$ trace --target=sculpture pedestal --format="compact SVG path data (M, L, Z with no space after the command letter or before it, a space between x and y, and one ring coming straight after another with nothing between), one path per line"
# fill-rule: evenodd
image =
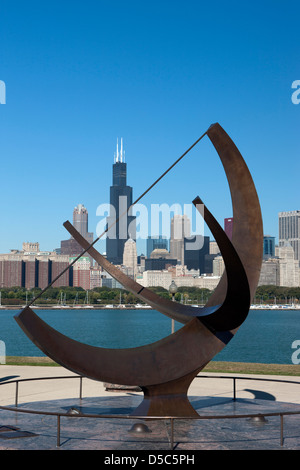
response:
M142 402L131 414L131 416L143 416L156 417L160 416L181 417L195 417L199 416L198 414L192 406L187 396L187 392L193 379L194 379L198 371L197 372L176 380L167 383L141 387L144 394L144 398Z

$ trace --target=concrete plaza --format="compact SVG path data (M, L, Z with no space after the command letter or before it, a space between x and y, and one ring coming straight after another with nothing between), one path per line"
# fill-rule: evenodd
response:
M69 450L116 450L125 451L150 450L157 451L174 449L179 452L209 449L300 449L300 415L286 415L282 418L276 413L286 413L300 411L300 378L294 377L231 374L204 373L194 380L189 391L189 400L202 418L219 417L214 419L199 419L195 420L177 419L172 423L170 419L148 420L139 420L129 416L142 400L142 392L127 390L114 391L106 389L103 383L83 378L80 399L80 380L75 374L61 367L37 366L20 366L0 365L0 406L15 407L17 390L17 403L19 412L0 409L0 449ZM268 415L264 418L248 417L219 419L224 415L249 415ZM132 427L136 424L145 424L149 432L132 432ZM98 415L114 415L118 418L94 418ZM235 400L233 400L233 380L235 376ZM37 381L22 381L33 378L44 378ZM39 414L26 413L21 411L34 410ZM59 427L57 414L68 414L59 418ZM19 380L17 388L14 380ZM68 377L58 379L53 377Z

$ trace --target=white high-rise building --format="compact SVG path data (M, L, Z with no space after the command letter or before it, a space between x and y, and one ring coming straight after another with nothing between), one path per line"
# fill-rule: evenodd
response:
M300 261L300 210L294 210L296 211L280 212L279 215L279 246L284 246L285 242L289 242L293 248L295 257L296 260Z
M299 287L299 261L294 258L294 252L293 248L289 242L285 242L283 246L279 247L279 277L280 275L279 284L280 286L295 287Z
M222 256L216 256L213 261L213 275L221 277L223 275L225 268L225 266L224 261Z
M209 254L219 254L220 252L220 250L218 246L216 241L210 241L209 244Z
M130 238L125 242L123 256L123 264L127 269L127 275L133 278L135 278L138 270L137 267L137 255L136 242L132 239Z
M184 266L184 238L189 238L191 235L191 223L189 218L185 215L174 215L171 221L171 230L170 247L171 259L177 259L180 264Z

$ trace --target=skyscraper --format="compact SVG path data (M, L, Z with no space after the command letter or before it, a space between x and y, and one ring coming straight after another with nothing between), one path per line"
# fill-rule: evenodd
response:
M85 239L91 243L93 242L93 233L88 232L88 212L86 208L85 208L83 204L77 204L79 205L74 208L73 215L73 224L75 228Z
M225 218L224 221L224 230L227 236L230 240L232 239L233 223L233 218Z
M269 235L265 235L263 241L263 256L266 260L266 258L270 258L275 256L275 237L273 237Z
M78 232L91 244L93 241L93 233L88 231L88 212L86 208L85 208L83 204L78 204L73 211L73 225ZM72 236L69 240L65 240L61 241L61 254L64 255L76 256L83 252L83 249Z
M171 257L178 260L179 264L184 265L184 239L190 237L191 230L191 226L190 219L185 215L174 215L171 221L171 228L170 249Z
M300 261L300 210L294 210L296 211L279 212L279 247L284 246L287 241L290 243L293 248L295 257L296 260Z
M123 264L127 269L127 275L135 279L137 272L137 257L136 242L130 238L125 242L124 247L123 260Z
M113 166L113 178L112 185L110 188L110 214L107 218L107 226L108 228L106 242L106 251L107 259L112 263L120 266L123 262L124 244L130 238L135 241L136 237L136 218L131 215L131 210L127 211L132 204L132 187L127 185L127 166L125 162L125 154L123 148L123 141L121 138L121 148L119 153L118 142Z
M200 270L200 274L207 273L206 262L206 258L209 254L209 243L210 241L209 236L195 235L192 239L184 238L184 265L186 265L189 270L193 269ZM211 268L212 266L213 259L211 259Z

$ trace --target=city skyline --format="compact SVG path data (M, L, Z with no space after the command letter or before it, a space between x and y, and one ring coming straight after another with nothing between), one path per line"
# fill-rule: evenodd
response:
M117 137L116 151L114 155L112 169L112 186L110 186L110 204L103 204L106 208L109 206L108 216L102 219L106 221L105 228L112 227L99 242L106 244L106 250L102 251L113 264L122 265L125 241L131 238L130 227L136 229L136 217L128 215L124 217L125 222L121 223L122 218L133 202L133 187L127 185L127 165L125 161L125 151L123 145L123 138L121 138L121 144L119 152L119 140ZM161 243L164 238L170 245L169 251L171 255L178 251L182 252L180 256L172 256L183 262L184 247L189 238L195 242L200 236L213 242L215 238L210 239L211 234L203 237L202 229L184 213L179 215L172 212L172 207L168 209L170 232L169 237L162 233L151 235L142 232L145 236L138 240L134 237L138 249L137 254L148 257L149 245L150 240ZM293 245L296 260L299 256L298 252L300 227L300 210L278 212L278 235L264 235L264 254L269 255L266 245L268 238L274 239L274 250L275 248L275 240L278 240L276 247L287 241ZM94 233L88 231L88 210L82 203L78 203L73 210L73 226L92 244ZM84 250L71 238L60 242L60 248L47 248L46 251L58 251L69 256L78 255ZM297 224L293 223L293 237L297 242L292 241L286 228L287 238L282 237L282 217L297 218ZM223 229L231 240L233 227L233 217L224 217L223 222ZM196 226L200 231L191 233L191 224ZM120 229L118 219L116 231L113 227L118 216L120 217ZM39 242L27 241L28 245L39 245ZM107 247L109 241L111 253L107 254ZM176 236L172 247L172 240L175 232L178 232ZM179 225L174 232L175 219ZM166 224L161 224L159 229L166 228ZM123 240L119 240L118 234L119 230ZM183 241L184 234L188 238ZM154 227L157 228L157 223L153 223ZM15 248L8 251L14 251L19 248ZM189 257L194 257L192 252ZM23 247L27 244L23 241ZM126 232L127 238L123 237ZM180 221L186 219L185 223ZM174 244L178 245L177 250ZM125 197L126 201L121 200ZM124 207L120 207L123 203ZM184 206L179 209L184 209Z
M297 239L298 245L300 239L298 231L297 236L280 238L280 227L282 218L290 216L290 217L297 216L299 226L300 228L300 210L294 211L278 212L278 236L271 234L264 234L264 253L268 256L275 256L274 254L275 246L278 247L288 241L294 247L292 239ZM169 247L172 236L172 225L174 222L174 218L179 217L186 218L186 215L178 216L174 215L170 220L170 236L160 235L148 236L143 240L145 249L137 255L143 255L149 258L151 251L155 248L164 248L171 253L171 248ZM20 250L21 243L24 251L24 246L40 245L39 241L27 241L25 242L20 240L18 246L1 254L7 254L12 251L16 251ZM231 237L232 233L232 227L233 217L229 219L224 217L223 226L224 231L229 230L227 236ZM93 233L87 232L88 225L87 218L84 222L85 230L77 228L81 234L81 230L91 244L93 240ZM87 208L81 203L74 207L73 216L73 225L74 223L74 213L83 208L83 213L88 214ZM48 252L53 251L61 251L61 248L57 247L55 248L43 247L43 249L33 250L34 251ZM189 235L186 240L193 240L193 236L190 235L190 225L191 221L187 218L187 231ZM76 255L80 254L83 249L76 250ZM298 251L294 251L295 255L295 259L297 259ZM213 236L210 241L216 243ZM270 243L273 243L273 249L270 248ZM230 227L228 230L228 219L230 222ZM176 238L180 240L180 236L177 234ZM150 241L152 249L149 251ZM67 241L72 240L72 237L66 240ZM128 240L132 237L128 236ZM82 220L79 221L82 225ZM66 241L61 241L60 244L64 242ZM71 251L69 256L72 256Z
M291 86L300 76L298 53L298 21L300 5L293 1L287 4L267 0L260 6L232 1L226 3L219 1L212 5L194 1L165 3L157 2L86 2L84 7L74 1L71 8L54 0L50 5L31 0L32 8L20 1L1 5L3 20L0 33L1 55L0 80L6 84L6 104L0 104L1 153L2 193L2 228L0 238L0 252L4 253L20 246L23 241L38 241L43 249L55 249L68 235L62 223L70 217L70 209L81 202L88 208L90 231L95 233L99 217L95 214L99 205L108 202L112 160L117 138L123 136L126 146L126 160L129 165L128 178L137 198L148 187L214 122L218 121L233 139L245 159L253 177L261 203L265 234L274 235L278 244L278 212L299 210L299 133L300 105L291 97L296 90ZM198 194L223 226L223 219L232 217L230 196L222 166L213 148L205 137L141 202L147 205L152 203L189 204ZM96 248L105 252L105 243L98 242Z
M137 256L136 242L130 237L124 244L122 261L118 263L121 271L134 279L139 280L144 287L157 286L168 288L171 279L176 281L180 286L199 287L214 289L217 285L225 269L225 263L216 242L211 240L208 236L195 235L192 249L188 246L191 241L191 220L185 215L173 215L170 223L171 227L170 236L170 252L166 246L166 239L161 237L156 246L153 239L151 254L146 256ZM7 254L0 254L0 288L21 287L28 289L39 288L44 289L50 282L54 286L63 286L80 287L87 291L104 285L113 287L114 281L101 267L94 264L87 254L77 259L77 249L71 245L65 247L69 254L65 253L45 251L40 250L39 242L23 242L21 251L15 250ZM300 277L299 259L295 255L293 245L297 249L299 245L300 211L295 212L279 213L280 242L279 246L275 246L275 237L265 234L263 241L263 258L260 277L258 285L271 285L291 287L299 287ZM88 211L82 204L78 204L73 210L73 222L82 235L88 238L94 234L88 233ZM231 238L233 219L224 219L224 229ZM124 175L119 167L113 178ZM68 265L69 269L62 276L56 277ZM150 240L148 236L146 248L150 248Z

